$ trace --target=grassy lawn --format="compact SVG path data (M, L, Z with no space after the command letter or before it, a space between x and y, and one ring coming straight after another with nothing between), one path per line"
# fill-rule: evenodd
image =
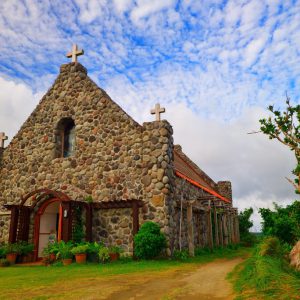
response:
M56 293L58 288L65 285L63 294L57 294L57 300L61 297L68 297L72 295L72 284L75 288L79 283L83 283L87 284L92 281L109 281L112 286L114 283L114 278L124 278L124 274L130 274L134 276L145 276L149 274L156 274L165 272L170 270L185 269L189 269L201 264L209 262L219 258L231 258L244 256L249 253L249 249L243 248L237 250L225 249L220 249L216 250L212 253L204 253L194 258L190 258L185 261L179 261L164 259L160 260L146 261L121 260L115 263L78 265L75 263L69 266L30 266L26 267L22 266L14 266L6 268L0 268L0 299L44 299L53 298L50 293Z

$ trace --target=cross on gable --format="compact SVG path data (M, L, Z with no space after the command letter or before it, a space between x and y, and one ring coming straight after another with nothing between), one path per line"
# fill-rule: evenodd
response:
M159 103L156 104L154 109L151 109L151 114L155 114L156 116L156 121L161 121L161 119L160 114L165 112L165 108L161 108Z
M66 57L71 58L72 58L72 62L77 62L77 57L84 54L84 50L79 50L77 44L73 44L72 49L72 51L66 54Z
M4 141L8 139L8 137L6 136L4 132L0 132L0 150L2 148L3 150L4 146Z

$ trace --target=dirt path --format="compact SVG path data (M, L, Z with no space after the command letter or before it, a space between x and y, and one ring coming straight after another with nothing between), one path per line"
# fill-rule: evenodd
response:
M158 277L148 280L142 284L135 285L129 285L126 290L122 290L112 294L108 299L115 300L132 300L147 299L151 300L162 299L191 299L204 300L208 299L217 300L233 299L233 292L230 283L226 280L226 276L235 266L244 260L240 258L229 260L215 261L201 266L191 271L178 271L173 274L167 274L171 276Z
M92 300L96 299L121 300L204 300L208 299L215 300L228 300L234 298L230 283L226 280L226 276L235 266L243 261L242 257L229 260L216 260L210 263L199 265L188 264L164 271L156 272L144 272L140 273L94 277L86 277L78 279L74 279L70 278L51 285L41 285L34 288L28 284L22 289L7 290L1 299L53 299Z

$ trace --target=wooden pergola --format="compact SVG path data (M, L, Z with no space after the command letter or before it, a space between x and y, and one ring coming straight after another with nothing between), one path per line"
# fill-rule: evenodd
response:
M20 204L14 204L4 205L5 208L11 211L11 219L9 233L9 243L14 243L20 241L28 241L31 216L34 216L34 232L33 237L36 250L39 242L38 238L39 234L39 224L40 216L44 213L45 209L50 202L59 201L61 204L62 213L61 222L61 240L66 242L72 239L73 219L72 209L78 205L85 209L86 217L85 215L86 239L88 241L92 241L92 227L93 211L96 209L112 209L131 208L133 221L132 230L133 236L139 231L139 209L144 204L142 200L122 200L106 201L92 202L90 203L83 200L71 200L65 193L48 189L38 189L22 197ZM30 205L26 205L29 199L31 199Z

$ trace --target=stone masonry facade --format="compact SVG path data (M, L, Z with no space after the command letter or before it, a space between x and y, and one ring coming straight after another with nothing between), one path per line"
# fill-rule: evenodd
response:
M173 127L165 120L145 123L141 126L129 116L100 88L87 76L87 71L80 63L70 63L61 66L59 76L5 150L0 149L0 243L8 240L10 221L10 212L2 206L8 204L20 204L22 197L32 191L42 188L65 192L72 200L81 200L90 195L94 202L124 201L141 200L143 204L139 211L140 226L144 221L153 221L159 223L168 240L168 255L178 246L180 234L184 237L182 243L185 248L188 244L185 232L187 227L183 211L178 202L182 201L187 202L196 199L201 207L208 206L208 202L204 198L208 193L176 175L174 163ZM130 209L121 208L107 210L95 209L93 213L93 240L102 241L108 245L118 245L124 247L125 253L132 254L133 248L132 218ZM65 118L73 119L75 126L75 152L69 157L61 157L57 154L58 140L58 123ZM195 213L193 223L195 235L195 245L204 245L203 238L204 219L200 220L201 213ZM222 182L213 186L214 190L231 200L231 185L227 182ZM32 214L29 235L32 240L34 216ZM179 217L183 225L179 234ZM231 203L225 207L233 207Z

